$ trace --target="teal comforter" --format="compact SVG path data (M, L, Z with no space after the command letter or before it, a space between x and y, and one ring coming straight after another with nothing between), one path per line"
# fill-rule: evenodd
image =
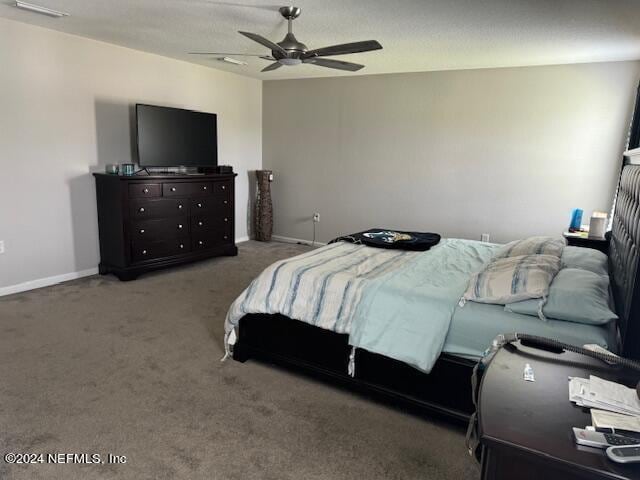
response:
M368 286L354 315L350 336L350 345L406 362L428 373L442 351L454 312L467 286L470 276L479 270L492 256L498 245L459 239L443 239L438 245L418 256L404 268L377 279Z

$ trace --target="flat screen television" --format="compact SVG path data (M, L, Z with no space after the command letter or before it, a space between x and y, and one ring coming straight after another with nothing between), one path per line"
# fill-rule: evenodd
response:
M175 108L149 105L136 104L136 125L138 162L141 167L208 167L217 166L217 114L199 112Z

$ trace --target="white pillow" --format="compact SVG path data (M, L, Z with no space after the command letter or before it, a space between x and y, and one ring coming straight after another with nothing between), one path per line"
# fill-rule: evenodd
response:
M463 301L469 300L480 303L499 304L505 304L529 299L546 297L549 291L549 286L561 267L561 262L559 257L552 255L540 255L536 254L496 259L491 262L480 272L472 276L467 290L463 296Z
M566 244L564 238L560 238L544 236L536 236L511 242L504 245L496 252L495 258L502 258L536 254L551 255L560 257Z

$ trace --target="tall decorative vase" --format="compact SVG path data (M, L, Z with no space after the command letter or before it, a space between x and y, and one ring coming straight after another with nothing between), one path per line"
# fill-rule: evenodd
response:
M273 210L270 187L272 175L272 171L268 170L256 170L257 182L257 191L255 211L255 239L259 241L271 241L273 225Z

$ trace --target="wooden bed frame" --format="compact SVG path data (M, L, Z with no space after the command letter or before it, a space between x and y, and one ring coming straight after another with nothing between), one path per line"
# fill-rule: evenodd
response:
M233 350L233 359L242 362L253 358L304 371L319 378L387 400L400 407L438 413L457 420L467 421L473 412L471 377L476 362L445 353L440 356L431 373L426 374L402 362L361 349L356 350L355 377L348 376L347 369L351 347L348 343L348 335L325 330L281 315L251 314L240 319L238 338ZM640 165L628 165L623 168L613 222L612 230L608 235L610 245L609 268L613 297L620 320L617 325L620 341L619 350L627 357L640 358L640 270L638 266L640 259Z

